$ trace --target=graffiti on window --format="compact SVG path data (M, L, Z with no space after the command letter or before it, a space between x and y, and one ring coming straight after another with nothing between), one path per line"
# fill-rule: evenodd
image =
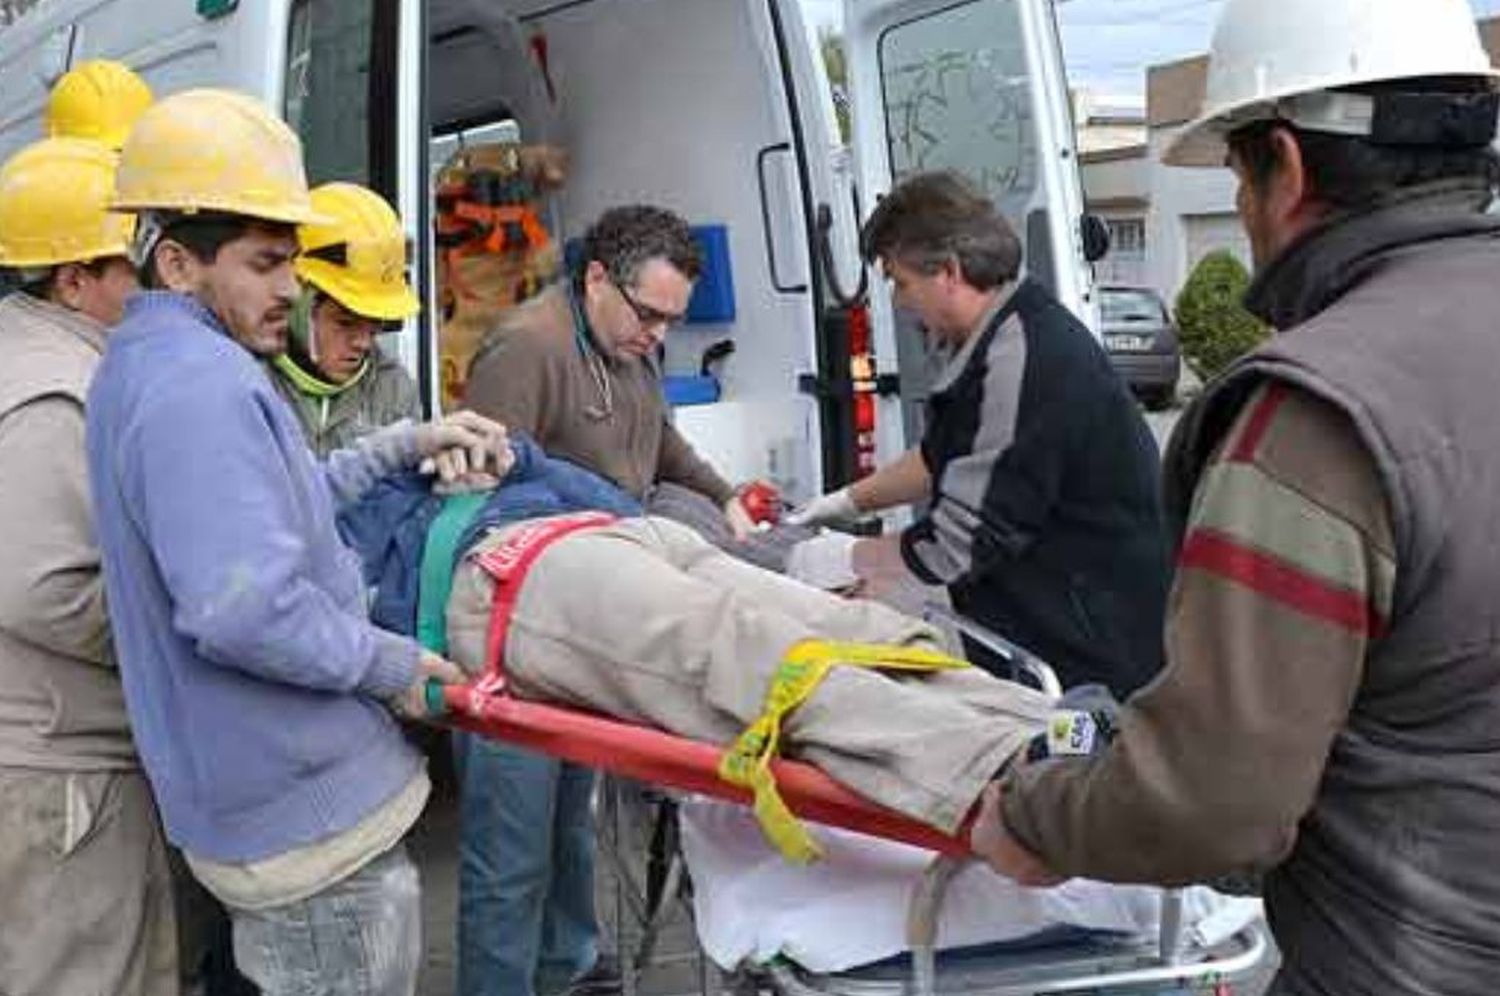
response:
M986 0L947 10L889 31L881 40L881 61L892 172L896 178L923 170L954 169L979 184L1014 222L1021 220L1038 182L1038 161L1030 84L1015 3Z
M45 0L0 0L0 26L10 25L34 8L41 5Z

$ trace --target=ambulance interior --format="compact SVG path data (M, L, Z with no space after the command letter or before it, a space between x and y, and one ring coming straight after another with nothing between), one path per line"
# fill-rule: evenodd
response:
M877 383L875 363L848 345L849 332L830 319L861 286L852 157L839 130L817 40L792 0L427 0L425 64L412 75L397 0L303 0L292 7L287 114L303 136L313 180L358 177L391 194L417 174L430 178L430 189L400 199L419 241L443 227L442 168L455 153L504 142L557 150L567 159L562 181L534 206L559 251L608 206L649 202L676 210L704 235L709 266L688 321L667 337L663 362L678 428L730 479L770 478L795 502L846 481L856 467L892 458L919 434L921 406L935 368L916 327L879 316L886 300L873 293L877 329L896 329L879 351L879 397L849 400L850 377ZM1044 142L1017 0L912 4L910 18L878 35L882 90L870 97L891 136L853 140L888 156L891 173L950 166L980 179L1025 238L1031 272L1050 279L1072 256L1072 221L1054 209L1064 168L1044 165L1038 151ZM427 284L433 333L402 340L403 358L423 375L430 396L453 404L476 335L451 319L454 295L443 244L419 253L414 273ZM413 76L423 96L421 126L409 133L381 123L407 114ZM407 134L428 138L417 165ZM355 114L360 98L387 113Z
M704 246L708 262L686 322L668 335L662 360L678 427L729 478L771 477L797 498L818 489L815 400L798 390L798 373L813 370L815 308L787 106L768 5L738 0L592 0L546 4L532 0L432 0L427 5L426 101L427 166L432 185L419 232L440 232L453 220L442 168L459 156L496 166L497 144L521 147L523 204L547 230L548 249L529 245L514 215L507 215L506 267L480 246L467 245L456 255L439 234L424 265L413 270L428 282L435 330L417 367L435 381L433 394L452 406L460 394L469 355L494 317L496 301L531 291L601 211L618 204L647 203L670 208L690 221ZM313 173L349 172L331 159L379 144L373 135L332 136L361 125L332 109L307 109L326 120L301 122ZM325 16L305 28L326 36L306 47L325 53L345 38L383 38L379 3L369 33L344 30ZM341 71L334 65L309 64L312 93L339 87L317 77ZM539 183L529 165L541 159L558 169ZM399 157L371 155L371 164ZM371 93L382 84L372 71Z

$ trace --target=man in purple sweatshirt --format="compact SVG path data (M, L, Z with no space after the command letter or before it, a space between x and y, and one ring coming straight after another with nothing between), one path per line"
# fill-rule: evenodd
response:
M401 841L425 802L429 786L421 758L407 744L391 712L419 715L425 679L462 680L452 664L368 623L359 565L335 532L334 511L384 476L432 461L446 478L471 470L503 472L509 452L500 426L469 414L427 425L400 424L318 464L257 358L284 350L292 300L296 224L313 221L297 138L256 101L230 92L199 90L168 97L142 117L123 150L112 208L139 213L133 253L147 291L131 299L94 380L87 402L88 463L113 631L134 734L171 840L183 850L194 874L232 913L236 962L267 996L295 993L411 996L420 959L420 888Z

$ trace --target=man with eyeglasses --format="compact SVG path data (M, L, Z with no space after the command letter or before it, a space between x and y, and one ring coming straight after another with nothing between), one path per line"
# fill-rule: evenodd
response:
M483 341L469 369L465 405L535 439L549 453L594 471L642 501L659 485L675 485L711 499L738 538L754 529L733 487L702 459L668 421L655 354L669 329L683 320L702 263L688 223L670 211L650 206L623 206L606 211L585 234L580 260L569 278L513 309ZM456 744L462 783L458 990L464 996L532 996L611 983L612 973L598 966L593 896L592 772L511 746L462 735Z
M580 262L570 277L510 312L479 347L469 373L465 405L530 435L551 455L566 458L604 476L639 500L657 483L675 483L709 498L731 519L731 527L751 527L735 497L735 488L712 469L669 423L654 354L670 328L683 320L701 264L700 252L686 222L668 210L647 206L627 206L607 210L585 234Z

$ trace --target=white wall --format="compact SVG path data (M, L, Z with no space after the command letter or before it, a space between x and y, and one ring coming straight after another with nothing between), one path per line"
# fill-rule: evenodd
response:
M1140 155L1127 158L1096 160L1086 156L1081 159L1081 178L1086 200L1092 203L1132 200L1147 201L1151 193L1151 164L1144 152Z
M1199 257L1213 248L1227 248L1247 256L1244 243L1234 238L1234 226L1222 223L1235 212L1235 180L1228 168L1214 169L1168 167L1161 164L1161 154L1178 128L1153 129L1149 141L1150 206L1147 227L1149 281L1168 301L1172 301ZM1190 227L1194 238L1189 241Z
M1177 129L1152 129L1146 150L1138 157L1082 162L1082 177L1085 194L1093 212L1109 221L1144 216L1146 227L1145 253L1115 252L1095 266L1100 282L1141 283L1153 287L1171 302L1198 260L1211 251L1228 248L1250 267L1249 246L1235 214L1235 181L1229 169L1188 169L1163 166L1160 156ZM1133 200L1147 205L1139 210L1127 205Z

